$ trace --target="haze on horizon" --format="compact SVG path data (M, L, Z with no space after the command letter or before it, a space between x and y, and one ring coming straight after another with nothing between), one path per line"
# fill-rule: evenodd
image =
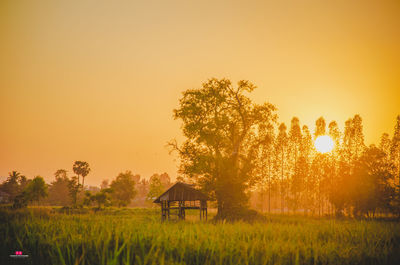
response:
M56 169L63 168L71 171L74 160L88 161L92 169L86 180L89 185L97 185L104 179L112 179L120 172L128 169L147 178L154 173L168 172L172 178L176 178L178 161L165 147L166 142L174 138L182 139L179 122L172 119L172 110L177 107L181 92L190 88L197 88L210 77L229 78L234 83L242 79L249 80L258 86L252 96L258 102L268 101L278 107L279 120L288 124L293 116L299 117L301 124L306 124L313 128L316 119L323 116L328 122L335 119L343 130L344 121L358 113L362 116L367 144L377 143L383 131L392 135L396 117L400 112L400 3L395 1L344 1L282 1L270 3L265 1L55 1L6 1L0 2L0 124L0 181L4 180L10 171L17 170L30 178L39 174L50 182Z

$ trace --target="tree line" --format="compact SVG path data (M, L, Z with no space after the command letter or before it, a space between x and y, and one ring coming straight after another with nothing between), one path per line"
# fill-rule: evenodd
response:
M252 205L269 212L301 212L305 214L322 215L374 216L378 214L400 215L400 117L398 115L393 136L383 134L379 145L365 146L362 119L360 115L356 115L345 122L344 131L340 131L336 121L327 122L322 116L315 122L315 130L313 134L306 125L301 126L299 119L293 116L289 128L284 122L279 124L275 106L269 103L255 104L248 95L257 87L247 80L239 81L235 87L230 80L213 78L204 83L201 88L185 90L182 94L178 108L174 110L174 118L182 122L182 132L185 138L182 144L173 139L169 144L172 151L176 151L181 159L179 171L186 180L195 183L217 201L218 213L216 218L233 219L249 214L249 198ZM315 138L328 134L334 142L334 149L327 153L318 153L314 146Z
M139 206L153 206L152 201L163 192L172 184L168 173L158 174L153 174L148 180L128 170L117 175L111 182L104 179L100 187L92 186L84 186L84 181L91 170L89 164L84 161L75 161L72 168L74 175L70 177L67 170L63 169L57 170L54 174L54 179L51 183L47 184L41 176L37 176L32 179L28 179L23 175L16 171L10 172L8 177L0 186L0 203L5 203L12 204L12 208L21 208L30 205L47 205L72 207L95 206L102 208L110 206L114 206L123 207L128 205Z

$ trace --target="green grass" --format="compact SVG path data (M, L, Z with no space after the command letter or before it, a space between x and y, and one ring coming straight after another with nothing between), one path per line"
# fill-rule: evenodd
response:
M30 258L19 264L199 264L388 264L400 264L400 223L388 221L365 221L317 219L294 216L268 216L268 222L250 224L241 222L231 223L219 223L191 221L183 222L169 222L161 223L158 209L115 209L94 213L84 209L78 214L63 214L56 210L38 208L14 212L0 209L0 264L9 264L13 261L7 256L17 250L29 254ZM193 212L189 219L195 220L198 212Z

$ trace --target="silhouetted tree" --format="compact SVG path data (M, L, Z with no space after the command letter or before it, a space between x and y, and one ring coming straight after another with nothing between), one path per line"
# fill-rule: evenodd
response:
M13 172L10 172L8 177L0 186L0 190L8 194L10 199L8 200L13 201L18 194L22 192L23 188L24 189L28 182L25 176L20 173L16 171L11 171Z
M263 140L256 132L259 127L272 122L275 118L274 112L275 108L272 104L257 105L245 94L254 91L255 86L248 81L239 81L237 87L233 86L228 79L211 79L199 89L191 89L184 92L178 109L174 110L174 118L183 120L183 133L186 139L182 146L178 146L175 141L171 143L174 149L178 151L181 158L181 165L180 172L194 179L217 200L218 208L217 218L230 218L246 208L248 199L246 189L253 185L254 172L256 167L254 163L257 157L257 149Z
M258 154L257 165L256 175L257 173L257 182L261 205L262 210L264 210L265 200L265 195L269 196L268 197L268 212L271 212L271 196L272 184L274 180L273 168L274 166L274 150L275 144L274 127L274 123L270 123L265 126L260 126L258 134L262 135L261 138L265 139L259 147Z
M78 176L78 185L79 183L79 176L82 176L82 188L84 188L84 182L85 178L89 173L91 169L90 168L88 163L84 161L75 161L73 165L73 169L74 173Z
M289 131L288 146L288 160L292 179L296 174L296 180L293 179L288 181L288 187L292 192L292 196L289 200L289 205L295 210L299 207L300 201L299 203L301 193L303 188L303 179L299 179L305 177L303 170L298 170L296 166L305 166L305 161L298 163L300 148L302 141L302 137L300 123L298 117L293 117L291 121L291 126ZM297 186L291 187L292 184Z
M368 148L366 148L364 152L356 162L355 169L351 177L353 181L349 185L351 203L354 208L353 212L355 216L366 215L373 215L377 209L385 210L390 208L390 201L394 194L394 190L390 183L393 178L391 171L391 166L385 158L386 154L373 145Z
M394 134L391 142L390 153L391 158L396 168L397 173L396 176L396 184L400 186L400 115L398 116L397 117L396 124L394 130Z
M390 158L391 140L388 133L383 133L380 139L379 148L386 154L388 159Z
M288 138L286 130L287 128L285 124L281 123L279 127L279 132L277 136L275 151L276 153L276 160L280 174L280 183L281 205L281 211L284 212L285 205L284 200L285 202L285 198L287 186L287 169L288 171L287 162L287 155L288 151L287 148L288 142Z
M395 178L394 176L394 182L393 186L394 186L396 190L396 194L392 203L393 205L394 211L397 211L397 213L400 217L400 115L398 115L397 118L395 127L393 137L391 141L390 154L390 159L393 163L394 167L393 171L394 171Z
M304 158L304 163L303 161L302 165L307 168L302 169L305 178L303 182L304 186L304 195L302 201L303 201L302 205L305 210L306 215L311 208L314 203L313 198L314 188L314 184L313 179L310 175L310 169L312 158L315 152L311 134L309 130L308 126L304 125L302 128L302 140L300 148L300 156Z
M319 136L326 135L326 123L324 118L322 117L321 117L317 119L315 125L316 125L315 130L315 132L314 135L316 139Z

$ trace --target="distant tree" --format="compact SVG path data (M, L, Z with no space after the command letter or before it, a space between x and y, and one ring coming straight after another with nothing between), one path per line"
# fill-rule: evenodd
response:
M396 124L394 129L394 133L393 137L391 141L390 154L392 160L396 168L396 184L400 186L400 115L397 116Z
M355 115L352 122L353 127L354 139L354 145L355 157L358 158L363 152L365 147L364 140L363 129L362 120L361 116L357 114L358 115Z
M328 126L329 130L328 134L332 139L334 142L334 151L336 151L339 149L340 145L341 134L339 130L338 125L336 121L331 121Z
M346 162L350 166L354 157L353 152L354 132L352 124L352 120L351 118L347 120L346 119L345 125L343 139L342 150L343 154L343 158Z
M14 197L13 202L13 206L11 206L15 209L23 208L27 207L28 203L30 198L29 199L29 195L25 190L21 192L16 196Z
M135 183L135 185L139 184L141 177L139 174L135 174L133 177L133 179Z
M78 183L78 177L76 176L74 176L69 180L68 185L69 194L71 197L74 208L75 207L77 206L77 198L78 194L81 189L81 184Z
M84 161L75 161L73 165L73 169L74 173L78 176L78 185L79 183L79 176L82 176L82 188L84 188L84 182L85 178L89 173L91 169L90 168L88 163Z
M338 216L342 214L343 206L340 199L338 201L337 194L341 192L337 189L340 188L341 182L341 177L343 177L339 175L339 163L341 152L341 133L339 129L336 121L331 121L328 126L329 129L328 134L334 142L334 146L332 150L328 156L328 164L329 170L327 178L327 183L328 187L326 188L327 194L328 199L330 204L331 212ZM335 201L335 203L332 202Z
M302 161L302 162L298 164L299 154L302 142L302 137L300 123L298 117L293 117L291 121L291 126L289 131L288 146L289 161L291 172L292 179L295 174L296 176L296 181L294 180L288 182L289 188L292 192L292 198L290 198L290 202L289 206L291 206L295 211L299 207L301 194L303 190L304 179L298 179L306 177L302 169L298 170L296 166L305 166L306 161ZM291 188L290 185L297 185Z
M302 195L305 190L306 186L305 182L308 178L309 172L309 167L307 163L307 161L305 157L301 156L300 158L296 160L296 167L293 169L295 170L291 180L291 184L290 189L292 195L290 199L290 204L294 212L298 209L300 208L301 204Z
M288 149L287 151L288 140L288 136L286 131L287 127L284 123L281 123L279 127L279 132L277 136L276 142L275 153L276 161L280 177L280 185L281 205L281 209L282 213L284 212L285 204L284 204L286 192L287 192L287 157Z
M110 186L111 192L111 196L114 203L119 207L128 205L132 199L133 199L137 192L135 189L135 185L134 176L131 171L128 170L122 173L121 173L117 176L115 180L113 180Z
M106 206L110 205L111 201L110 200L110 189L104 189L94 195L94 200L97 204L100 209L102 206Z
M383 133L380 139L379 148L386 154L389 159L390 157L391 141L390 137L388 133Z
M69 195L69 190L68 186L70 181L67 175L67 171L63 169L59 169L54 173L55 177L55 181L51 182L48 189L49 196L49 203L52 205L58 205L65 206L70 204L71 203L71 199Z
M373 145L367 148L356 163L354 172L351 177L350 194L351 203L354 208L354 215L358 216L362 215L373 216L377 209L385 210L390 209L390 203L394 193L394 188L389 184L393 178L391 169L392 165L385 159L386 154L381 150Z
M302 205L305 210L306 215L311 208L314 203L313 199L314 189L315 188L314 184L313 179L310 175L310 169L313 153L314 155L314 146L311 134L309 130L308 126L304 125L302 128L302 140L300 148L300 156L305 159L302 163L302 168L300 173L305 178L303 182L304 188L304 192L302 200Z
M147 195L147 199L149 200L153 200L163 193L165 190L160 177L158 174L154 174L150 177L149 186L149 190Z
M35 201L39 204L40 199L48 196L48 190L47 185L44 180L41 176L37 176L31 180L24 190L26 194L28 197L28 201Z
M160 180L164 188L165 189L166 189L171 185L171 181L169 175L165 172L161 174L160 175Z
M59 179L64 179L68 178L68 171L64 169L58 169L54 174L56 180Z
M315 179L316 183L317 190L316 199L318 206L318 213L320 216L323 212L324 200L324 190L327 190L324 184L326 184L327 173L325 170L326 164L326 158L327 160L326 154L316 153L313 160L311 168L311 173ZM314 135L315 139L320 136L326 135L326 123L325 118L321 117L316 120L315 125L315 130Z
M271 123L266 126L260 126L259 133L264 140L259 147L258 154L256 175L257 174L259 175L258 180L258 189L260 194L261 209L264 210L265 200L265 195L269 196L268 197L268 212L271 212L271 199L272 185L274 181L274 175L273 171L274 163L274 149L275 145L274 124Z
M83 205L88 206L92 205L91 204L94 200L94 195L89 191L85 191L84 196Z
M0 190L8 194L10 199L8 200L13 201L18 194L20 194L27 184L28 182L25 176L24 176L20 173L16 171L11 171L13 172L10 172L8 177L0 186Z
M326 122L324 118L322 117L321 117L317 119L315 124L316 126L315 128L315 132L314 135L316 139L319 136L326 135Z
M395 187L396 191L393 202L392 201L393 207L395 212L400 216L400 115L398 115L397 118L395 127L393 137L391 141L390 152L390 159L393 163L394 167L393 171L395 176L393 182L393 186Z
M171 146L179 153L181 160L180 173L194 179L203 189L216 198L218 206L218 212L216 218L225 219L235 218L237 213L246 210L248 201L247 190L255 184L254 180L256 167L254 163L257 158L258 147L264 139L260 139L260 135L256 133L259 127L270 123L275 119L274 106L268 103L261 105L256 104L246 95L255 89L254 85L248 81L239 81L235 88L228 79L211 79L203 84L202 88L185 90L179 104L179 108L174 110L174 118L183 120L182 130L186 140L181 147L175 142L171 142Z
M102 189L107 189L109 186L109 180L108 179L104 179L101 184L100 187Z
M93 204L94 203L96 203L98 208L100 209L100 208L111 205L111 198L110 194L112 191L111 189L107 188L105 189L103 189L98 192L94 193L90 191L85 191L85 195L83 204L87 206L89 206Z

